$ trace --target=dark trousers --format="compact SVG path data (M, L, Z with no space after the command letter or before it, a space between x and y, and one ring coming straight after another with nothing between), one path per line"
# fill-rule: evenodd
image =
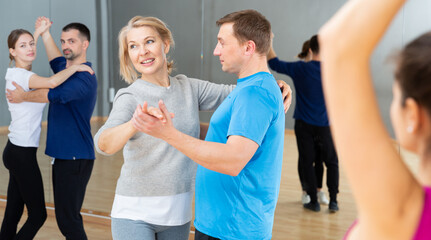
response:
M200 230L195 229L195 236L194 240L220 240L219 238L215 238L207 235L199 231Z
M55 159L52 169L55 211L57 223L60 230L67 240L86 240L87 238L84 228L82 218L80 212L83 202L87 185L94 165L94 160L79 159L75 160L69 160Z
M316 185L318 189L322 188L323 183L323 179L324 169L322 156L323 155L319 154L314 164L314 170L316 178Z
M299 154L298 167L300 179L303 183L305 189L310 196L312 202L317 201L317 193L318 181L316 178L316 172L314 168L316 162L322 161L325 165L327 169L327 185L331 201L337 201L337 196L339 184L339 176L338 157L333 142L331 133L329 127L321 127L308 124L301 120L295 120L295 134L297 139L298 153Z
M9 171L9 181L7 193L7 202L3 221L0 232L0 240L17 239L33 239L46 220L47 216L45 205L43 184L40 170L37 161L36 155L37 151L37 147L23 147L17 146L8 141L3 152L3 162L5 166ZM24 205L26 206L28 213L28 217L25 223L17 234L17 226L23 213Z
M322 155L318 153L314 163L314 168L316 179L316 185L318 189L322 188L323 182L323 177L324 171ZM301 173L301 169L300 166L301 166L299 158L298 159L298 164L297 168L299 177L300 179L301 186L303 191L306 191L304 180ZM316 149L317 151L319 150L317 149Z

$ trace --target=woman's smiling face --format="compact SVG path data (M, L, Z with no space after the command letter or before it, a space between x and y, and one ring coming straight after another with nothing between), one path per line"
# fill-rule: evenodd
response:
M167 73L167 60L166 55L169 51L169 44L164 43L160 35L153 27L143 26L144 27L134 28L129 31L127 35L128 54L136 70L144 76L150 76L158 73L162 71Z

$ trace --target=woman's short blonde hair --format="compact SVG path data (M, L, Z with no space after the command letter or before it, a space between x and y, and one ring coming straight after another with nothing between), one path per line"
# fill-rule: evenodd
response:
M127 25L122 28L118 36L119 46L120 75L126 82L130 84L138 79L139 75L132 63L129 56L128 51L127 36L128 32L132 29L146 26L154 28L158 32L161 37L163 42L168 43L170 47L174 47L174 40L171 32L165 23L159 19L155 17L150 17L136 16L129 20ZM173 68L173 61L167 61L168 74L170 74Z

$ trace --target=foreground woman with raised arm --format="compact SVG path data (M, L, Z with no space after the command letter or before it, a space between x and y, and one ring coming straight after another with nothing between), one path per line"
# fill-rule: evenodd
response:
M401 0L351 0L319 32L320 39L324 90L335 143L358 205L358 219L345 239L431 239L431 144L431 33L424 34L407 45L399 54L393 89L394 96L391 107L391 117L396 137L402 147L417 154L420 159L420 168L417 178L412 174L402 160L385 128L380 116L372 82L369 63L373 51L392 19L405 1Z

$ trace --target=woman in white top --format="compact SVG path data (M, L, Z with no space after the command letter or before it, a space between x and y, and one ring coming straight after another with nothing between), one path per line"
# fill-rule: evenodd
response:
M38 103L26 102L15 104L7 102L11 116L11 123L9 127L8 141L3 153L3 161L5 166L9 171L10 175L7 194L7 203L3 220L0 232L0 239L4 240L11 239L33 239L47 217L45 206L43 185L40 171L37 163L36 154L40 135L42 114L46 103ZM8 37L9 57L11 61L10 65L15 61L15 67L8 68L5 78L6 80L6 89L15 89L14 84L18 84L23 87L26 91L37 88L53 88L61 84L77 71L86 71L93 73L92 69L86 65L72 66L61 72L48 78L42 77L31 72L32 63L36 57L36 47L37 39L41 33L48 27L49 23L44 22L36 29L34 39L31 33L26 30L20 29L13 30ZM23 212L24 204L28 212L28 219L17 233L17 226Z

